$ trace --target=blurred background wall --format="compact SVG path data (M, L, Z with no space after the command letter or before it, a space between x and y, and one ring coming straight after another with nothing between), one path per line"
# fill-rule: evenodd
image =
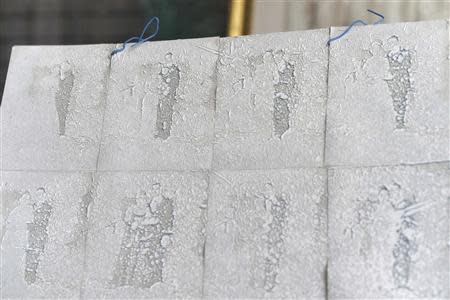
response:
M160 31L154 40L160 40L247 34L285 31L348 25L353 19L377 20L376 16L370 15L365 9L371 8L385 15L385 23L449 18L450 0L436 1L429 0L417 1L378 1L304 0L0 0L0 100L6 76L11 47L15 45L34 45L51 44L56 45L106 43L116 43L121 42L132 36L138 35L149 17L157 15L160 19Z
M226 35L229 6L229 0L0 0L0 100L2 95L9 61L11 46L16 45L56 45L79 44L112 43L122 42L132 36L139 35L147 20L152 16L158 16L160 20L160 32L153 40L163 40Z
M385 23L405 22L438 19L450 19L450 0L406 0L400 1L396 0L384 1L377 0L367 1L362 0L352 1L345 1L339 0L329 1L319 0L315 1L311 0L254 0L253 5L252 19L250 22L250 33L264 33L278 31L303 30L317 28L322 28L332 26L345 26L350 24L353 20L358 19L375 21L379 18L365 11L369 8L381 13L385 16Z

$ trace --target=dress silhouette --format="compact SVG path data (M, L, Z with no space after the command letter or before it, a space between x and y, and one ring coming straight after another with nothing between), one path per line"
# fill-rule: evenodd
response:
M162 197L159 185L153 189L151 198L143 191L139 192L136 198L136 202L126 210L123 219L126 227L115 269L112 282L113 286L131 286L143 288L148 288L158 282L162 282L163 261L166 250L164 241L170 233L173 223L173 207L170 199Z
M25 269L26 251L28 244L28 231L27 224L33 222L33 206L32 206L30 194L26 192L19 200L18 206L13 209L6 220L5 229L5 233L3 237L1 247L2 258L1 262L2 282L2 290L6 292L7 291L9 296L13 297L16 292L18 297L20 297L21 293L27 286L25 279Z

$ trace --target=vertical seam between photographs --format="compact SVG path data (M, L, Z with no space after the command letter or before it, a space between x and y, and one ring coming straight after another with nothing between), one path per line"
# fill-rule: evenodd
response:
M330 59L331 47L329 44L327 47L327 66L326 89L325 109L324 124L324 135L323 158L323 165L325 169L325 185L326 207L326 253L325 276L324 275L325 283L324 282L325 289L325 299L329 299L329 291L328 287L329 279L329 272L328 272L330 256L329 245L329 191L328 187L329 181L328 179L329 175L329 169L326 163L326 152L327 130L327 126L328 106L330 91L329 93L330 71ZM331 37L331 32L332 28L329 26L328 35L328 39L332 38Z
M97 178L97 173L99 166L100 153L102 148L104 129L105 118L107 110L107 103L109 87L109 80L111 76L112 62L112 57L113 56L109 55L109 65L105 73L105 80L103 98L103 112L100 133L98 150L95 169L91 173L91 181L88 189L87 194L95 195L94 192L96 188ZM90 218L89 213L91 204L93 205L94 196L92 196L92 200L87 204L86 209L86 226L83 233L83 264L81 282L79 294L79 299L85 299L84 295L86 286L87 263L88 241ZM108 49L108 53L110 52Z
M217 95L218 83L218 73L220 60L219 60L221 52L221 42L222 38L218 37L217 43L218 51L215 67L214 68L213 81L215 84L213 96L212 101L212 108L213 112L212 116L212 120L211 151L211 159L209 169L205 172L207 176L207 194L205 214L205 221L204 226L205 234L203 244L204 242L202 253L202 271L201 294L201 298L204 299L205 297L205 281L207 249L207 242L209 230L209 209L212 192L211 179L214 172L215 149L216 137L216 132L215 128L216 120Z

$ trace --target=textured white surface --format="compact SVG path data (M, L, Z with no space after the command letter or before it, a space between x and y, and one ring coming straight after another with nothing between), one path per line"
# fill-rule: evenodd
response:
M362 166L449 161L449 41L448 22L444 21L424 22L354 27L349 34L331 44L330 53L329 82L329 94L327 110L326 165L343 165ZM332 36L339 34L343 28L332 28Z
M2 203L1 284L1 292L2 298L78 298L82 279L85 242L84 236L86 220L83 213L85 209L84 200L90 186L92 177L90 173L64 173L56 172L52 173L32 172L2 172L2 183L1 187Z
M88 234L87 259L87 271L84 292L85 298L114 298L118 299L129 298L200 298L202 291L203 261L203 252L205 233L207 190L207 178L204 173L196 172L175 173L171 172L139 172L135 173L108 172L98 174L96 180L96 191L90 215L90 226ZM144 195L143 203L139 204L138 194Z
M256 298L323 299L326 295L326 266L328 258L328 296L333 299L354 298L448 297L450 285L449 214L450 185L448 164L429 164L449 160L448 21L358 27L331 45L328 62L327 29L222 39L216 38L144 43L108 58L113 45L17 47L13 50L2 106L2 288L2 297L41 298ZM406 163L422 163L415 166L397 166ZM329 82L327 87L327 65L329 61ZM327 224L330 242L327 250Z
M325 106L327 91L327 49L328 29L283 33L220 39L221 56L218 63L218 75L215 130L214 169L248 169L287 168L307 166L323 166Z
M424 298L443 299L449 296L449 284L448 230L449 226L448 201L450 194L450 184L448 163L416 166L359 168L338 168L329 170L328 186L329 196L329 266L328 279L330 299L369 298Z
M99 164L101 170L195 170L209 168L211 164L212 154L213 116L215 88L215 71L217 58L218 38L197 39L147 43L127 50L113 56L111 62L111 72L108 85L107 106ZM158 130L163 125L166 130Z
M97 45L93 46L19 46L13 48L1 108L2 170L92 170L96 168L104 107L107 71L109 67L109 56L112 45Z
M325 177L326 173L324 169L299 169L301 170L255 171L225 171L212 173L210 185L211 192L208 209L208 225L206 251L205 282L205 296L210 299L229 298L265 298L308 299L325 297L326 229L327 225L326 214Z

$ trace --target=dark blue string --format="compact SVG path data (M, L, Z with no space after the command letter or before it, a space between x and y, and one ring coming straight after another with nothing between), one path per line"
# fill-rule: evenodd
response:
M111 52L111 56L115 55L115 54L125 50L127 44L132 43L133 43L132 47L138 45L139 45L147 41L148 41L157 35L159 31L159 18L157 17L152 17L146 24L140 36L138 37L132 37L130 38L124 42L121 48L116 49ZM151 25L155 20L156 22L155 31L147 37L145 39L144 36L147 30Z
M381 14L374 11L370 9L368 9L366 10L373 14L377 15L377 16L381 18L376 22L373 24L375 25L380 23L384 21L384 16Z
M360 20L354 20L346 29L346 30L339 35L335 37L329 39L327 43L327 46L329 46L331 42L332 42L341 38L347 34L351 29L354 26L359 23L364 25L368 25L368 23L364 21ZM366 10L380 17L380 19L376 22L373 24L375 25L380 23L384 21L384 16L370 9Z

